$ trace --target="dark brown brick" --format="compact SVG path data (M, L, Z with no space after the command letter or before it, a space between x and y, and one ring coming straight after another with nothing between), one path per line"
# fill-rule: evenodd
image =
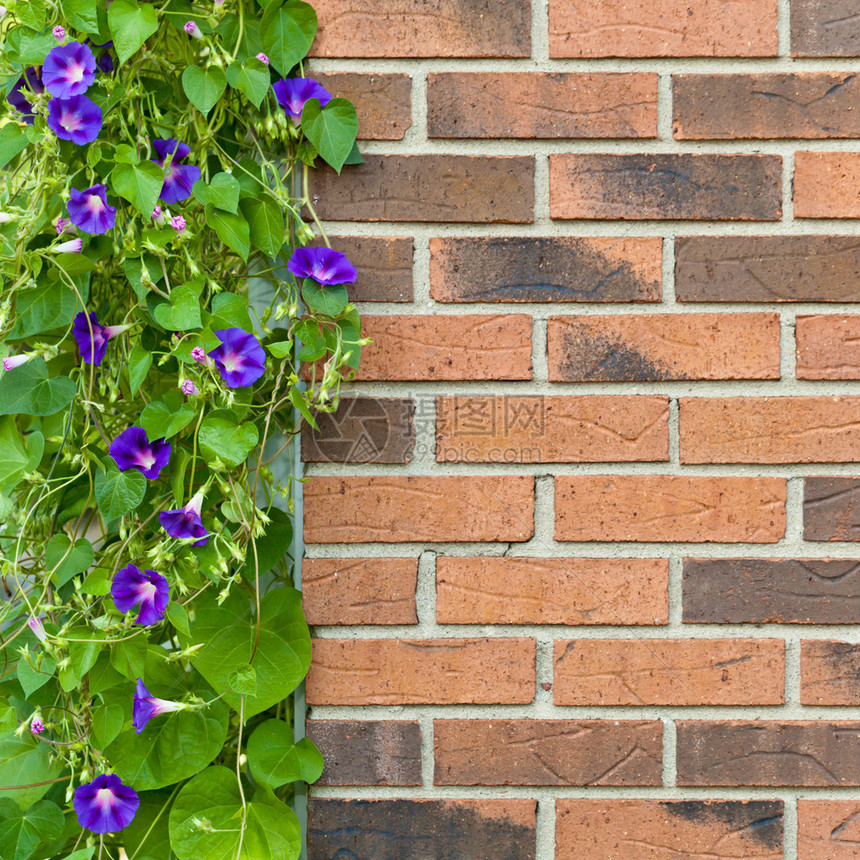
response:
M860 800L798 800L798 821L797 860L857 860L860 837Z
M536 860L536 801L522 799L476 800L349 800L312 798L309 805L308 844L308 860L452 860L478 860L485 857L494 860Z
M428 78L428 136L446 138L652 138L657 137L657 75L650 73L627 74L607 73L493 73L429 73Z
M354 104L359 121L358 138L366 140L401 140L411 124L411 77L406 74L367 74L313 71L313 78L325 86L334 96L348 99Z
M804 539L812 541L860 541L860 478L842 477L808 477L804 483Z
M791 0L791 48L793 56L836 57L860 57L860 18L855 0Z
M316 418L319 430L315 430L308 425L303 428L301 452L303 462L378 463L407 463L411 461L415 443L414 406L411 398L407 399L361 397L357 398L342 398L335 413L317 413Z
M848 642L828 640L808 640L801 643L801 675L800 698L802 704L807 705L840 706L860 706L860 644Z
M661 299L661 273L662 239L656 237L624 238L557 237L431 238L430 284L432 297L439 302L655 302Z
M781 157L771 155L654 154L550 154L550 216L555 219L696 220L778 220L781 216Z
M326 766L316 785L382 785L413 786L421 784L421 732L417 722L401 721L312 720L307 723L307 735L322 752Z
M683 582L683 620L688 623L790 623L832 624L855 623L860 615L860 562L848 559L685 559Z
M860 722L830 722L818 721L772 722L759 720L754 722L738 721L678 721L677 726L677 786L860 786Z
M662 724L658 721L576 720L488 720L469 719L465 720L435 720L434 725L435 755L435 785L660 785L662 780Z
M823 139L860 137L860 111L855 110L860 96L860 77L851 72L823 73L678 75L673 77L674 134L676 139L759 139L786 138Z
M368 155L363 156L365 163L345 169L340 176L328 168L314 171L311 194L320 219L349 221L492 222L529 223L533 220L534 192L534 158L525 156L411 155Z
M677 300L696 302L860 302L860 240L852 236L740 236L710 237L680 237L676 243L675 283Z
M348 285L350 299L354 302L411 302L413 298L413 239L405 237L329 236L333 248L345 254L357 269L358 277L355 284ZM316 245L323 244L317 240Z

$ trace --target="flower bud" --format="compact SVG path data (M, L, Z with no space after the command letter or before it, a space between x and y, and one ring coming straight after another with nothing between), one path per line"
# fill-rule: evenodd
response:
M196 22L189 20L184 24L183 29L188 35L195 39L202 40L203 38L203 34Z

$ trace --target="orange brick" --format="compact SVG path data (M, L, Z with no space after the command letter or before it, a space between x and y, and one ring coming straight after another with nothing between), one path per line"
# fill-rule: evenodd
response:
M795 156L794 189L794 215L799 218L860 218L860 152L827 152L819 153L798 151Z
M812 800L800 799L798 803L798 822L797 855L798 860L857 860L860 837L860 800Z
M784 641L775 639L670 639L583 639L566 642L557 640L554 645L554 701L556 705L582 706L595 705L667 705L686 706L709 705L771 705L784 703L785 681Z
M830 640L810 640L801 642L801 678L800 699L802 704L809 705L838 706L850 706L857 707L860 703L860 644L847 642Z
M614 559L494 557L469 558L441 556L437 559L436 581L436 601L437 621L442 624L550 624L583 625L662 625L668 622L668 561L664 559Z
M774 543L785 535L786 479L758 477L589 475L585 476L558 476L555 480L555 540L588 541Z
M832 380L847 379L860 379L860 315L821 315L796 317L796 376L800 379Z
M501 704L526 704L532 702L536 688L536 645L532 638L493 638L489 639L360 640L352 639L316 639L313 644L313 660L306 684L306 698L309 705Z
M773 463L860 462L860 425L857 420L860 397L808 397L720 398L681 398L680 403L680 454L682 463Z
M569 397L515 396L437 397L437 461L442 462L591 462L668 461L668 398L660 396L586 396Z
M525 541L534 534L534 479L530 476L442 476L422 477L366 476L362 477L310 477L304 485L304 538L309 543L492 541Z

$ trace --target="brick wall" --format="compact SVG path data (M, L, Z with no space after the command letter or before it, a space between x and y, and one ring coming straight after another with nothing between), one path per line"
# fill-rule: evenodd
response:
M857 860L860 841L860 548L860 306L860 165L860 16L856 0L458 0L315 0L321 25L312 72L358 104L366 164L318 180L319 212L361 272L353 294L373 340L337 414L306 439L304 604L317 636L307 693L310 732L328 761L311 799L309 860L730 860Z

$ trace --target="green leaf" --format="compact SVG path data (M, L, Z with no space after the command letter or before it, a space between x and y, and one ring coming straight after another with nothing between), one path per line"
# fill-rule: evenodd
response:
M54 284L48 284L19 292L17 296L15 323L9 335L9 340L20 340L70 324L75 314L77 299L72 289ZM83 257L82 254L69 254L70 257Z
M205 219L207 224L214 229L219 238L246 261L250 252L250 230L249 225L245 218L240 215L218 210L208 204L205 208Z
M105 704L94 709L92 719L93 739L98 749L104 749L118 736L125 722L125 713L123 707L117 704Z
M0 415L21 413L40 416L52 415L67 407L74 397L77 389L73 381L65 377L49 378L47 365L43 359L36 357L13 371L5 372L0 380Z
M276 358L283 359L290 355L294 346L293 341L280 341L268 344L267 343L266 349Z
M249 314L247 300L242 296L234 293L220 292L212 300L212 318L208 327L214 330L225 328L237 327L249 332L253 330L253 324Z
M110 522L132 511L140 505L146 493L147 480L141 472L135 469L120 471L111 463L105 472L97 471L95 479L95 492L98 508L105 523Z
M317 430L319 429L313 415L310 411L301 391L297 386L292 386L288 395L291 402L310 425L312 427Z
M254 246L264 252L270 257L275 257L280 251L284 241L284 215L275 199L267 194L261 194L256 197L251 197L243 199L240 204L241 211L249 223L250 233L250 239Z
M240 844L242 801L235 775L227 767L213 766L197 776L181 789L170 812L169 823L171 847L179 860L270 860L296 860L301 848L300 826L294 812L285 804L259 791L246 808L246 828ZM209 826L200 827L202 821ZM258 795L264 798L259 802Z
M192 104L205 115L211 110L226 90L227 80L223 71L218 66L210 66L204 69L197 66L188 66L184 71L181 78L183 90Z
M181 604L174 600L169 602L166 612L166 616L172 625L181 633L187 636L190 635L190 630L188 616L186 609Z
M18 429L14 418L10 416L2 416L0 420L0 491L7 493L13 489L28 470L30 458L24 443L22 435Z
M2 796L13 800L24 809L38 801L51 789L51 785L32 785L36 783L52 780L61 774L61 764L53 760L51 746L36 740L29 732L19 738L12 734L0 736L0 786L30 785L34 787L12 790L4 788Z
M236 590L219 606L216 598L204 594L195 601L195 617L187 644L204 643L204 647L191 658L194 665L219 694L229 689L228 676L235 666L250 662L257 672L257 696L245 698L245 713L246 719L281 701L295 689L304 677L310 664L310 636L301 608L301 594L294 589L285 587L272 589L262 598L258 647L251 662L257 633L252 600ZM238 711L239 697L229 691L223 698Z
M24 66L31 65L41 65L49 51L58 44L50 32L36 33L27 28L17 27L8 31L5 49L11 59L15 59Z
M273 569L289 552L293 536L292 520L287 513L277 508L272 508L269 512L270 521L263 536L256 539L256 561L259 568L258 574L262 575ZM254 582L256 578L254 552L249 548L242 571L243 575L247 577L249 581Z
M129 144L122 143L116 146L114 153L114 160L117 164L122 163L134 165L140 163L140 158L135 148Z
M89 672L89 690L91 695L95 695L111 688L124 681L123 677L112 667L109 652L105 652L100 654L96 662Z
M357 165L365 163L363 158L359 150L357 142L355 141L349 154L344 162L344 165Z
M0 129L0 169L4 168L7 164L27 146L28 140L25 132L20 126L13 122L9 122Z
M198 436L198 441L202 455L209 465L217 459L228 466L235 467L243 463L259 440L259 434L256 425L249 423L238 423L236 418L228 413L217 416L207 417L202 423Z
M166 329L172 331L184 331L202 327L200 301L196 292L188 286L183 285L174 289L170 294L169 303L164 303L154 307L153 316L156 321Z
M144 675L147 652L147 639L145 635L140 634L116 643L111 646L110 654L111 664L121 675L133 681Z
M345 285L322 286L312 279L307 277L304 281L302 288L302 297L307 305L312 311L332 317L336 317L343 313L349 302L347 289Z
M63 15L72 26L87 33L97 33L99 29L96 0L62 0Z
M273 788L277 788L285 784L301 780L311 783L318 779L323 769L323 758L316 746L307 737L294 745L292 730L288 724L278 719L270 719L258 726L250 736L247 748L249 766L256 781L261 782Z
M263 15L261 27L263 50L276 70L286 76L295 65L306 56L314 40L317 29L317 16L312 6L298 0L290 0L282 6L273 5L268 7Z
M168 816L173 793L169 790L140 792L140 805L134 819L122 832L123 845L129 858L136 860L167 860L174 857L169 844Z
M85 579L82 584L80 589L82 593L98 596L103 596L110 593L110 586L111 582L108 571L103 568L95 568Z
M0 735L4 735L18 727L18 724L16 712L6 697L0 697Z
M40 32L45 29L46 17L46 11L45 0L26 0L26 2L18 2L15 6L15 11L21 22L25 25L36 31Z
M94 551L90 542L84 538L80 538L74 544L66 534L57 534L51 538L45 549L46 565L49 571L52 571L52 580L60 587L77 574L85 572L94 562Z
M49 257L49 262L68 275L72 276L84 274L95 270L95 264L84 253L62 253Z
M155 8L148 4L139 5L131 0L114 0L108 11L108 23L120 64L124 64L158 28L158 17Z
M38 651L29 653L29 661L21 657L17 663L16 674L24 692L26 698L30 697L32 693L39 689L51 680L56 670L56 662L50 657ZM30 664L35 663L36 667Z
M270 83L270 75L268 67L255 57L251 57L241 62L234 62L227 68L226 77L230 86L242 92L255 107L259 108L268 91Z
M63 832L65 821L60 807L48 800L39 801L24 811L10 798L0 798L0 846L0 855L6 860L28 860L42 843L57 839Z
M93 846L77 850L71 854L64 858L64 860L92 860L97 846ZM148 858L140 858L140 860L148 860Z
M204 205L209 204L216 208L237 214L240 190L239 182L231 175L223 172L214 176L208 185L200 179L194 183L193 194Z
M144 408L140 416L138 423L145 431L149 440L153 441L158 438L168 439L180 432L191 422L195 415L194 407L185 402L169 405L160 401L153 401Z
M138 343L136 343L129 357L128 364L129 382L132 396L136 394L145 380L152 363L152 355Z
M301 126L304 134L325 161L339 173L352 150L358 131L358 120L354 106L348 100L341 98L333 98L322 108L319 99L313 98L306 102L303 108Z
M257 693L257 682L255 669L250 664L240 664L235 671L231 672L228 676L228 682L232 691L237 694L255 696Z
M147 160L136 164L117 164L111 174L111 184L116 193L134 205L145 218L149 219L158 200L164 181L163 171L156 163ZM115 0L115 5L125 0Z
M60 685L65 692L69 692L79 685L81 680L95 664L102 646L104 638L104 632L82 625L73 627L68 632L69 640L69 663L59 671Z

